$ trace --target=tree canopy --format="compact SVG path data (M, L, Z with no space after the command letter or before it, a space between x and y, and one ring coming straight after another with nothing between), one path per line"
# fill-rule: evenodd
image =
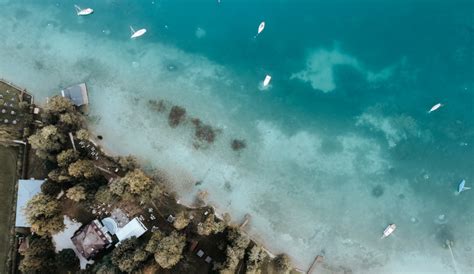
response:
M72 268L79 269L79 264L80 262L74 251L75 250L68 248L70 249L64 249L59 252L56 256L56 263L57 267L61 269L64 268Z
M51 197L41 193L34 196L27 204L25 210L26 217L31 226L32 231L42 236L47 235L51 235L61 231L64 229L63 217L61 215L61 208L59 202L55 199Z
M142 171L140 169L136 169L132 171L131 171L126 174L126 176L121 179L125 184L129 186L131 192L135 194L139 194L149 188L153 181Z
M186 237L180 234L173 230L168 236L164 236L161 232L155 231L152 237L148 243L146 247L146 251L154 254L155 261L164 269L170 269L180 261L182 257L182 253L186 243Z
M58 130L58 128L52 125L49 125L44 127L33 135L28 138L29 143L31 144L32 148L36 150L37 156L43 159L55 160L55 158L52 154L59 152L63 147L67 140L66 136Z
M63 151L57 155L57 162L59 167L66 168L71 164L75 162L79 159L80 154L72 149L68 149Z
M112 263L118 267L122 271L127 272L131 272L138 269L141 265L148 257L149 254L144 251L143 248L138 245L137 237L133 237L123 241L113 250L111 259Z
M38 238L30 237L29 247L23 254L23 258L20 262L19 266L19 270L25 273L29 273L33 272L38 273L54 273L55 265L55 256L54 247L52 243L50 238L44 237Z
M91 179L99 175L99 173L96 167L95 166L93 161L89 160L78 160L70 165L68 169L68 174L76 178L80 178Z
M80 185L78 185L68 189L66 192L66 197L76 202L78 202L86 199L86 191L84 187Z

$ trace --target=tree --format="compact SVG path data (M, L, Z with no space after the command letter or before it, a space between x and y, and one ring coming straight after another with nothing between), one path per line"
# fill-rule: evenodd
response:
M32 148L36 150L37 156L43 159L54 160L56 159L52 154L59 152L63 147L67 139L65 135L58 130L58 128L52 125L49 125L36 132L36 133L28 138L29 143L31 144Z
M52 197L56 197L60 192L61 191L61 187L58 183L47 180L46 181L42 183L41 188L42 193L44 193L44 194Z
M251 240L245 235L241 233L241 231L236 228L233 228L228 231L228 239L231 243L227 248L226 253L227 257L224 266L225 268L220 273L234 273L241 259L243 259L245 254L245 250L248 246Z
M204 223L199 223L198 226L198 234L206 236L224 231L225 230L226 226L225 222L219 221L216 222L213 214L209 214Z
M62 169L55 169L48 173L48 178L54 182L63 183L70 181L71 181L71 177L68 174L66 170Z
M57 160L58 166L62 168L66 168L71 164L79 159L79 154L78 152L73 150L74 149L69 149L63 151L57 155Z
M287 254L279 254L274 259L278 270L282 272L283 273L289 273L292 268L291 261Z
M186 236L179 234L175 231L172 231L170 235L163 237L162 233L158 231L154 233L159 233L157 237L151 239L152 243L149 242L146 248L148 252L153 252L155 260L162 268L166 269L170 269L180 261L182 257L182 253L186 243Z
M79 185L78 185L68 189L66 193L66 197L76 202L78 202L86 199L86 192L84 187Z
M267 257L267 253L259 246L258 245L254 245L250 250L248 253L248 259L246 265L247 265L246 274L252 274L261 273L258 270L262 263L266 258Z
M104 203L105 204L109 204L113 202L115 198L114 198L113 194L109 189L107 186L101 186L97 191L95 194L95 198L96 202L100 204Z
M32 272L39 273L54 273L55 266L54 257L55 259L54 247L52 243L50 238L42 237L44 238L30 238L29 248L23 253L23 258L20 262L19 266L19 270L24 273L28 273Z
M98 176L100 174L95 166L93 161L89 160L78 160L70 165L68 169L68 174L76 178L81 178L90 179Z
M115 159L123 170L127 171L136 170L134 169L138 168L138 162L136 158L130 155L125 157L121 156L115 158Z
M147 176L146 176L144 172L139 169L136 169L132 171L127 173L126 176L121 179L122 180L129 186L130 190L131 193L135 194L139 194L148 189L152 183L152 180Z
M79 128L83 125L83 120L82 115L72 112L70 113L65 113L60 115L59 118L59 123L60 127L66 131L73 131Z
M80 262L73 249L68 248L70 249L64 249L59 252L56 256L56 264L59 269L66 268L72 268L79 269L79 264Z
M113 250L112 255L112 263L118 267L121 271L128 272L132 272L140 267L139 266L148 258L148 253L144 252L143 248L138 245L137 237L133 237L123 241Z
M32 231L41 236L54 234L63 230L64 226L63 218L61 214L61 210L59 202L55 199L41 193L34 196L27 204L25 210L25 214L28 222L30 223Z
M45 109L48 113L55 115L73 112L75 111L75 107L74 106L70 100L64 97L60 96L54 96L49 99Z
M118 196L123 196L127 187L126 182L123 180L119 179L115 179L109 184L109 188L112 193Z
M180 211L176 216L176 218L173 224L173 225L177 230L181 230L185 228L190 223L190 219L187 213L183 211Z
M81 130L76 131L76 138L80 140L88 140L90 136L88 131L84 129L79 129Z

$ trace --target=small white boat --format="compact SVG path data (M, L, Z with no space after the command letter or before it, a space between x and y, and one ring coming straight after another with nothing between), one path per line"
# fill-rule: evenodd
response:
M437 110L444 105L440 103L436 104L427 112L430 113Z
M389 225L388 225L386 229L385 229L381 238L382 239L386 238L387 237L392 234L395 230L396 229L396 225L395 224L391 224Z
M130 26L131 33L131 37L129 38L133 39L137 38L145 34L147 30L145 28L137 30L137 31L134 30L132 26Z
M465 184L465 180L463 179L458 186L458 193L462 193L460 192L471 189L470 187L466 187Z
M78 5L74 5L74 6L76 10L77 15L80 16L86 16L91 14L95 11L91 8L89 8L81 9Z
M257 36L259 34L264 30L265 26L265 22L263 21L262 21L259 26L258 29L258 31Z
M269 84L272 78L270 75L266 75L264 80L263 83L263 87L267 87Z

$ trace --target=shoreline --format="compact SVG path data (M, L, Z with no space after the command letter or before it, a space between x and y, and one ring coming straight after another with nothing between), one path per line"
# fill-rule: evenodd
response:
M178 204L184 206L189 209L198 209L204 207L209 207L213 210L215 217L221 221L224 221L224 214L229 214L220 208L216 205L206 201L204 205L194 205L187 203L183 203L176 192L176 196L174 200ZM96 133L93 129L89 128L87 130L92 134L89 136L89 140L100 148L100 149L105 155L109 157L125 156L127 155L122 155L111 149L105 145L106 140L99 140ZM266 243L257 235L251 235L247 229L242 228L241 231L245 233L249 238L250 240L254 242L262 248L267 254L272 259L278 256L274 253L273 253ZM303 270L303 268L293 263L292 260L293 270L299 273L306 273L311 274L307 271L310 270L311 266L307 270ZM228 223L232 226L239 227L238 223ZM138 159L140 167L144 164ZM246 226L246 228L251 224L250 222ZM321 255L316 255L315 259ZM292 259L294 258L288 254L288 255ZM168 183L173 184L173 181ZM86 126L88 123L86 120ZM130 155L134 157L134 155ZM167 186L167 188L171 186Z

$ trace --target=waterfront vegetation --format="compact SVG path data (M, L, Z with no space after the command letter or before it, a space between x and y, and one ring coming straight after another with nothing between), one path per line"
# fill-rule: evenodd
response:
M55 254L51 236L65 229L63 215L84 224L106 217L108 212L97 212L91 209L106 205L110 208L120 208L134 216L149 216L148 212L153 211L158 217L142 220L149 229L141 238L133 238L123 241L116 247L107 249L95 259L95 263L87 268L86 273L154 273L160 270L169 270L174 273L288 273L291 269L287 256L279 256L273 261L262 248L254 242L238 227L231 224L229 216L225 214L222 220L215 216L212 208L204 206L193 209L178 204L173 194L168 191L166 179L158 174L148 174L141 169L133 156L121 157L108 157L90 140L83 114L66 98L55 96L50 99L32 130L33 134L27 138L34 153L42 162L47 179L41 187L41 193L33 197L26 206L26 216L35 235L30 237L30 248L23 252L19 267L20 271L79 272L78 260L74 259L70 249ZM177 116L173 121L180 121L183 115L176 115L176 109L171 109L170 115ZM205 256L197 255L198 250L204 252ZM211 262L204 262L209 255Z

